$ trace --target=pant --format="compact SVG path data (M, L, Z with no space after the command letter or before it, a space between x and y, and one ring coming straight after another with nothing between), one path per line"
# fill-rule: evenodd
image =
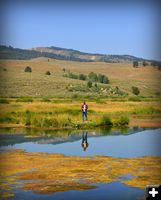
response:
M87 121L88 119L87 114L87 110L86 112L82 111L82 119L84 122L84 115L86 118Z
M82 144L84 141L87 142L87 132L84 132L83 130L82 139Z

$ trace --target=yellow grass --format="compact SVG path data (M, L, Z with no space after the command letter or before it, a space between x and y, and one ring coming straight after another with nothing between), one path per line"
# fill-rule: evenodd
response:
M58 127L60 128L62 123L66 121L70 121L76 124L82 123L81 114L81 106L82 102L76 101L60 103L44 102L40 102L36 100L32 102L27 103L21 102L16 102L16 98L13 102L13 100L8 104L0 104L1 113L0 118L9 117L13 117L15 120L16 127L18 123L20 126L25 125L26 117L26 111L30 111L32 114L32 119L33 124L31 123L34 127L34 120L39 121L44 118L51 119L56 119L59 123ZM120 102L104 101L104 103L88 102L87 101L89 109L88 114L89 121L85 124L92 123L98 126L101 122L102 116L105 115L109 116L114 123L121 116L125 116L125 115L130 117L130 124L131 126L144 125L149 127L148 122L152 126L161 126L161 103L159 102ZM0 126L4 126L5 120L3 123L1 120ZM147 113L151 111L155 110L154 113ZM14 122L10 124L13 125ZM10 122L6 123L9 124ZM134 114L137 113L139 114Z
M146 96L150 96L154 95L158 92L161 92L160 88L161 82L160 75L161 77L161 71L150 66L145 67L141 66L138 68L133 68L132 64L124 63L115 63L93 62L80 62L66 61L50 59L49 63L47 58L37 58L39 59L25 60L1 60L0 63L1 85L1 89L0 94L6 96L42 96L70 96L74 93L71 93L65 88L70 85L85 84L88 82L84 81L76 80L63 77L63 67L67 70L76 73L83 73L87 75L92 71L98 74L100 73L108 76L112 87L118 86L122 90L129 93L131 96L131 86L137 86L141 90L141 95ZM24 70L26 66L31 66L33 73L25 73ZM45 75L45 71L50 71L51 75L49 76ZM7 69L7 71L3 71L3 67ZM81 96L84 94L80 92Z
M1 153L0 177L2 181L1 186L4 190L7 189L11 192L13 187L12 184L16 183L20 183L19 180L28 180L22 185L18 185L25 190L31 190L36 193L50 193L75 189L79 190L93 188L90 184L95 183L109 183L113 181L119 180L124 183L130 186L137 187L145 189L146 185L151 184L160 184L161 178L160 172L161 168L160 161L161 163L161 157L152 156L137 158L115 158L106 156L90 157L65 156L60 154L32 153L27 153L21 150L14 150L10 151ZM129 180L120 180L119 176L129 174L133 176L133 178Z

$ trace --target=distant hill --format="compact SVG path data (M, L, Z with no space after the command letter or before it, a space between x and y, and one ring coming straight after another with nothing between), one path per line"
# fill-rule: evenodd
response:
M0 46L0 59L15 59L26 60L34 58L43 57L51 58L61 60L79 61L82 62L107 62L112 63L127 62L139 61L137 62L149 61L149 60L132 56L130 55L112 55L100 54L86 53L71 49L61 48L52 46L50 47L38 47L30 49L24 49L14 48L10 46L9 47L5 46Z

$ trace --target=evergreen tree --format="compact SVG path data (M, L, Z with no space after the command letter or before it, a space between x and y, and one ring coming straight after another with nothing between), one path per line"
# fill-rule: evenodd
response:
M136 95L139 95L140 91L138 87L132 86L132 93Z
M98 80L97 74L93 73L95 72L90 72L88 76L91 81L93 82L97 82Z
M89 81L88 80L87 85L90 89L92 87L92 83L93 82Z
M138 61L133 61L133 67L137 68L139 65Z
M80 81L81 80L86 80L87 77L85 76L87 75L81 74L79 76Z
M32 72L32 71L31 67L27 66L24 71L27 72Z

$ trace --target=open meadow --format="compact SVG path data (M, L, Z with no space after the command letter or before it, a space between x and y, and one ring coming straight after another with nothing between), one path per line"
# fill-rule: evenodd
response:
M135 96L132 92L132 87L138 87L140 91L140 96L151 97L160 96L161 92L160 86L161 84L161 71L155 67L149 66L144 67L140 64L139 68L134 68L131 63L116 63L94 62L82 62L66 61L43 58L36 58L38 59L26 60L0 60L0 75L1 79L0 86L0 92L1 96L10 97L32 96L33 97L70 97L83 96L87 98L87 102L89 96L95 96L100 99L103 97L117 96ZM94 87L95 84L90 88L87 87L87 80L83 81L83 80L69 78L63 75L70 72L76 74L82 74L87 75L91 72L98 74L103 74L107 76L109 80L109 84L105 84L97 83L97 88ZM27 66L31 67L32 72L23 72ZM44 74L48 71L52 74L50 75ZM117 90L115 89L117 86Z
M82 62L66 61L43 58L36 58L38 59L26 60L1 60L0 64L1 82L0 92L1 96L0 106L2 110L0 120L1 126L9 125L54 128L68 128L93 127L103 125L111 125L116 126L125 125L160 126L161 103L160 99L161 71L156 68L149 66L144 67L141 65L137 68L132 67L132 64L124 63L87 62ZM63 76L63 75L70 72L76 74L83 74L87 76L91 72L98 74L103 74L109 78L109 84L97 83L92 82L92 86L88 87L88 80L81 80ZM87 101L89 108L89 121L85 123L82 123L81 118L81 105L84 100ZM132 86L139 88L140 94L136 95L132 93ZM24 71L27 66L31 68L33 72L26 72ZM51 75L45 75L48 70Z

